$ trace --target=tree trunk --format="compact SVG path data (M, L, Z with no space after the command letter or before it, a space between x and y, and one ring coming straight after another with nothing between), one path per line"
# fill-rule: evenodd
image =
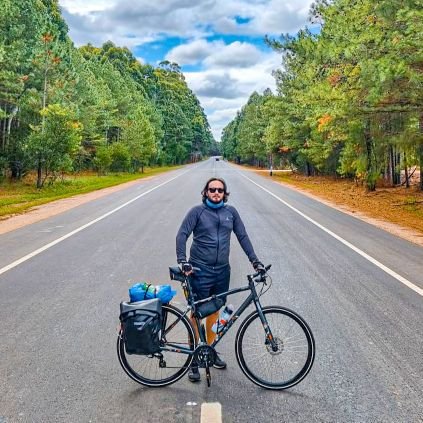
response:
M37 188L42 188L43 183L42 178L42 170L41 159L38 160L37 171L37 185L36 183Z
M406 154L404 151L404 164L405 178L406 188L409 188L410 186L409 179L408 168Z
M2 125L2 150L5 151L6 147L6 136L7 118L6 116L3 120ZM6 111L6 108L5 109Z
M373 142L371 137L370 126L370 120L366 120L366 125L364 131L364 138L366 147L367 157L367 166L366 173L367 171L366 182L366 186L368 191L375 191L376 187L375 174L375 168L374 170L375 165L373 155L374 154L373 149Z
M10 115L8 121L7 132L7 136L9 139L10 135L11 129L13 119L14 119L17 114L19 110L19 107L15 105ZM6 141L6 146L7 144L7 139Z
M420 173L420 182L419 187L422 192L423 190L423 141L420 141L420 144L418 148L419 161ZM419 124L421 134L423 134L423 114L420 115Z
M307 160L306 163L306 169L305 167L306 175L307 177L311 176L311 169L310 164Z
M392 188L395 184L394 177L395 179L394 172L395 167L394 158L394 148L391 144L389 147L389 161L388 165L389 169L389 183L391 184Z
M401 183L401 156L400 152L397 152L396 155L395 166L395 173L396 185L400 185Z

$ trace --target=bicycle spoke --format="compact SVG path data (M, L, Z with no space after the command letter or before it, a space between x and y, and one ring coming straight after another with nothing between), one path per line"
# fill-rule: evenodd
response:
M192 359L192 355L176 351L181 349L194 351L194 332L187 318L183 317L182 312L171 306L162 306L163 313L166 313L166 327L172 329L168 331L162 331L163 337L160 344L165 348L173 348L174 351L166 350L162 350L153 356L137 355L127 355L122 340L118 338L118 355L121 364L130 377L139 383L149 386L163 386L174 382L184 375L188 369Z
M296 383L303 378L310 368L315 354L310 356L311 334L299 322L299 316L293 317L293 313L280 307L269 307L263 310L273 337L272 344L267 339L261 321L256 313L242 328L240 339L237 335L237 358L244 373L256 383L269 388L282 389ZM276 343L277 349L273 349Z

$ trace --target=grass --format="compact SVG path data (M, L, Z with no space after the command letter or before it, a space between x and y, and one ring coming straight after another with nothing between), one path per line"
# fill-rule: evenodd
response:
M307 177L296 174L274 172L272 179L291 185L336 204L347 208L352 212L361 212L371 217L400 225L415 230L423 235L423 192L419 191L416 186L410 188L400 187L389 188L383 187L379 188L374 192L367 192L364 187L346 179L336 179L329 177ZM38 191L35 186L34 177L18 182L3 181L0 185L0 220L12 215L23 213L33 207L56 200L105 188L168 171L177 167L146 168L144 174L120 174L101 176L90 174L69 176L63 181L48 185ZM262 171L260 175L266 175Z
M57 181L40 189L36 188L33 174L22 181L15 181L13 182L5 180L0 183L0 219L3 219L11 215L23 213L33 207L41 205L52 201L90 192L117 185L127 182L151 176L178 168L178 166L168 167L146 168L144 173L124 174L113 174L102 176L95 174L67 175L63 181Z

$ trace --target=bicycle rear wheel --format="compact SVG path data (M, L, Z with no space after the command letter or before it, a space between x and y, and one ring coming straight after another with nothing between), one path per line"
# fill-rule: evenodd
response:
M193 352L195 348L195 336L193 327L187 317L183 315L182 311L171 305L163 305L162 310L161 351L152 355L132 355L126 353L123 338L119 335L117 341L117 352L120 364L129 377L140 384L151 387L159 387L169 385L183 377L190 367L193 358L192 354L177 352L176 350L183 348ZM167 351L162 348L172 348L176 351Z
M258 312L254 311L242 322L235 339L236 358L244 374L254 383L267 389L280 390L289 388L297 384L307 375L311 368L315 357L315 344L313 335L306 322L296 313L283 307L275 306L263 307L263 312L278 347L278 351L273 351L270 343L267 339Z

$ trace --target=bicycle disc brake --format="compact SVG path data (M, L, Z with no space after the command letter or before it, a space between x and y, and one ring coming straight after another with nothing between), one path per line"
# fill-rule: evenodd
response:
M282 339L278 337L273 337L273 342L274 346L272 346L272 342L267 339L265 341L266 348L268 352L272 355L277 355L282 353L284 349L284 343Z

